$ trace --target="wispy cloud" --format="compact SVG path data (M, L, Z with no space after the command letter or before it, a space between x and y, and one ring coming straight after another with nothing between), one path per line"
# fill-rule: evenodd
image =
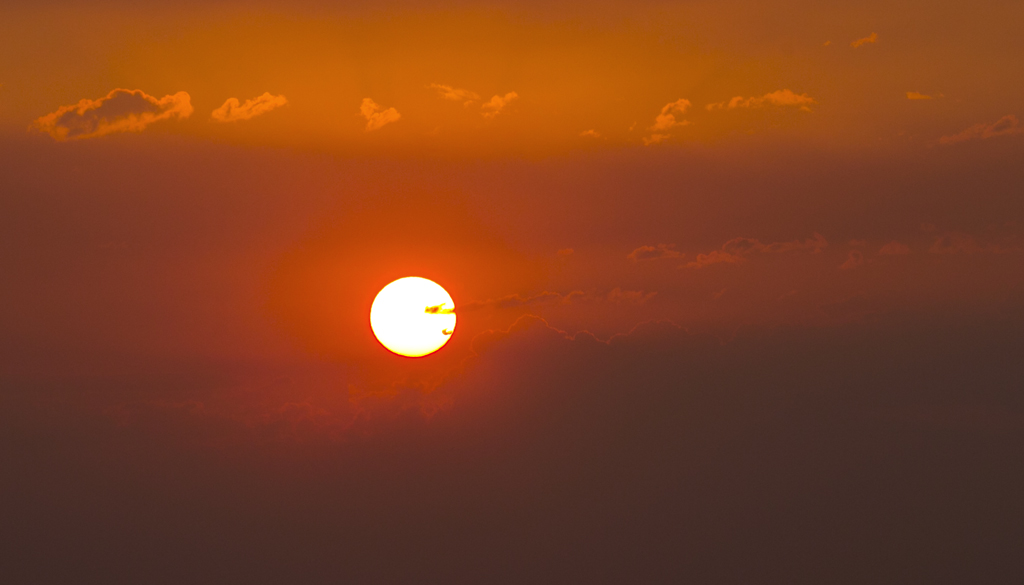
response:
M670 138L670 135L665 132L676 126L684 126L690 123L688 120L678 120L675 114L683 114L691 105L690 101L682 98L664 105L655 119L655 123L647 129L653 131L651 136L642 139L645 145L658 144Z
M932 96L924 94L914 91L909 91L905 93L908 100L932 100L933 98Z
M401 118L401 114L393 107L385 109L370 98L363 98L360 108L361 115L366 118L367 122L366 129L367 132L377 130L387 124L397 121Z
M866 44L875 43L878 39L877 33L871 33L869 36L858 39L851 42L851 47L856 48Z
M648 129L657 132L661 132L676 126L686 125L690 123L686 120L680 121L676 120L675 113L682 114L692 105L690 101L682 98L676 101L666 104L655 118L655 123Z
M839 268L843 270L850 270L858 267L864 264L864 257L862 252L858 250L851 250L845 262Z
M517 93L513 91L508 93L503 96L495 95L487 102L481 105L481 109L483 110L482 115L486 118L493 118L499 114L509 103L519 97Z
M464 106L468 106L475 101L480 99L479 95L469 90L457 88L448 85L432 83L429 87L437 91L443 99L462 102Z
M894 240L883 245L879 250L879 255L905 255L911 253L911 249L905 244Z
M287 104L287 99L282 95L275 96L266 91L265 93L255 98L249 99L243 104L236 98L228 98L223 105L212 112L211 117L220 122L229 122L247 120Z
M974 237L966 233L953 231L945 233L936 237L928 252L935 254L969 254L985 252L994 253L1003 253L1011 250L994 243L983 244L978 242Z
M759 108L767 106L792 107L797 107L802 111L811 111L809 105L817 103L814 99L806 94L798 94L788 89L783 89L768 93L762 96L745 98L737 95L727 102L720 102L709 104L705 107L709 111L725 109L748 108Z
M944 136L939 139L939 143L945 145L950 145L971 140L987 139L1000 136L1004 136L1020 134L1024 133L1024 127L1014 115L1010 114L1002 117L995 122L987 124L985 123L977 124L957 134L948 136Z
M818 253L828 246L827 240L818 233L814 233L813 237L804 241L798 240L765 244L756 239L739 237L728 241L718 250L714 250L706 254L699 254L695 260L684 266L688 268L702 268L710 265L724 263L737 264L756 253L783 253L795 251L806 251L814 253Z
M599 138L602 135L594 129L590 129L582 132L580 134L581 137Z
M645 146L660 143L670 138L670 134L652 134L651 136L642 138L642 141Z
M651 292L645 292L641 290L626 290L616 287L607 294L607 300L611 302L620 303L644 304L657 295L657 291Z
M172 118L185 119L194 112L189 94L183 91L157 99L140 90L132 90L117 88L98 100L84 99L73 105L63 106L54 112L35 120L34 127L59 141L90 138L121 132L140 132L154 122Z
M683 255L674 249L674 245L666 244L659 244L656 246L640 246L627 255L627 258L635 262L646 261L665 258L677 258Z
M499 309L516 308L526 306L553 304L566 304L583 299L587 295L582 291L573 291L564 295L557 292L545 291L535 295L526 297L516 294L483 301L473 301L464 305L460 311L464 312L477 310L486 308Z
M710 265L722 263L729 263L731 264L743 262L745 260L741 256L718 250L714 250L706 254L698 254L695 261L690 262L685 265L688 268L702 268Z

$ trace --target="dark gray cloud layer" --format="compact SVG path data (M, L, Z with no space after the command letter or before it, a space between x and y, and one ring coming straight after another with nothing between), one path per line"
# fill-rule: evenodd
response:
M277 406L258 389L250 400L278 416L242 420L208 414L233 366L212 364L100 379L62 380L32 395L10 391L18 382L5 377L0 430L4 542L0 563L17 582L66 583L88 576L104 583L512 583L621 582L799 583L1012 582L1021 568L1017 553L1024 521L1019 495L1024 487L1024 412L1019 324L906 323L823 330L746 331L727 342L689 334L670 324L650 323L603 343L584 333L569 337L528 316L506 333L484 333L473 342L476 354L432 391L452 401L431 418L415 407L417 394L390 397L393 408L331 434L330 408L292 402ZM177 397L122 419L73 406L87 392L93 404L155 394ZM284 379L293 387L340 375L310 367L257 375L264 387Z

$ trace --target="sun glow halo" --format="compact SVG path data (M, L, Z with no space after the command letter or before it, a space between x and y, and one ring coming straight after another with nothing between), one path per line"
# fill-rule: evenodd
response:
M452 298L440 285L422 277L406 277L394 281L384 287L376 296L370 309L370 324L375 336L384 347L397 354L408 357L420 357L435 352L447 343L453 333L456 322L455 307Z

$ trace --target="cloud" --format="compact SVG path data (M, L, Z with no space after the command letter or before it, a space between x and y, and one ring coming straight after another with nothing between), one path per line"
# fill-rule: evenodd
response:
M495 299L490 299L483 301L472 301L462 306L458 311L465 312L486 308L501 309L541 305L547 304L570 303L581 298L586 295L581 291L573 291L565 295L557 292L544 291L536 295L525 297L517 294L509 295Z
M892 241L882 246L883 247L878 251L879 255L905 255L911 253L911 249L906 245L897 241Z
M657 132L661 132L676 126L686 125L690 123L686 120L680 121L676 120L674 113L683 114L691 105L691 101L681 98L673 102L671 102L665 105L655 119L655 123L648 129Z
M634 291L632 290L625 290L618 287L609 292L607 297L608 301L618 303L623 303L644 304L658 294L653 292L646 293L641 290Z
M361 390L341 366L323 370L323 358L269 371L264 364L178 361L162 370L143 362L107 378L91 373L32 380L46 394L8 391L1 412L5 497L4 535L30 534L31 538L11 538L4 568L10 582L76 582L86 562L42 563L37 560L74 541L91 562L111 567L109 583L145 582L153 570L120 564L127 550L157 567L172 566L175 582L199 582L212 573L239 574L256 583L324 582L323 574L379 575L399 584L429 580L453 584L489 582L548 583L553 575L582 575L594 583L671 582L750 582L755 574L798 585L827 581L904 582L908 573L922 582L945 583L950 575L984 574L997 583L1015 583L1022 445L1020 321L882 319L818 328L798 326L739 328L722 340L665 322L647 322L605 341L585 332L568 334L535 317L523 317L506 330L481 333L459 370L423 391L411 384L395 384L388 393ZM843 305L821 308L845 317L872 311L869 300L856 296ZM446 398L437 409L384 407L432 400ZM905 550L877 568L863 560ZM123 424L97 413L121 407ZM396 361L394 378L408 376ZM934 550L963 551L939 558ZM184 554L195 562L173 564Z
M935 99L931 96L914 91L909 91L905 93L908 100L930 100Z
M727 102L712 103L706 106L707 111L713 111L723 109L748 108L760 108L768 105L784 107L786 106L797 107L802 111L811 111L808 105L818 103L806 94L798 94L788 89L783 89L757 97L744 98L738 95Z
M959 232L950 232L937 237L928 251L934 254L943 254L976 253L986 251L996 251L996 249L983 247L971 235Z
M858 267L864 264L864 260L863 253L858 250L851 250L846 261L840 266L841 269L848 270Z
M220 122L229 122L247 120L287 104L287 99L282 95L275 96L266 91L265 93L255 98L246 100L245 104L240 104L239 100L233 97L226 100L224 104L212 112L211 117Z
M679 258L683 254L673 249L674 245L659 244L656 246L642 246L635 249L626 257L634 262L643 261L647 261L665 258Z
M851 47L857 48L865 44L874 43L878 40L878 35L875 33L871 33L869 36L855 40L851 42Z
M1015 135L1024 133L1024 126L1020 125L1019 121L1013 114L1004 116L995 122L989 124L983 123L977 124L955 135L941 137L938 142L943 145L951 145L961 142L980 139L982 140L1000 136L1004 136Z
M684 266L688 268L702 268L710 265L724 263L736 264L743 262L745 258L756 253L783 253L795 251L821 252L828 244L827 240L816 231L812 238L803 241L798 240L765 244L756 239L740 237L727 241L720 250L715 250L705 254L699 254L695 260Z
M364 98L361 104L360 109L361 115L367 119L366 132L373 131L378 129L389 123L397 121L401 118L401 114L393 107L384 109L370 98Z
M643 137L642 141L645 146L661 143L671 137L667 134L653 134L649 137Z
M519 97L516 92L509 92L503 96L495 95L487 102L482 105L480 109L484 110L482 114L485 118L493 118L499 114L509 103Z
M735 238L725 243L722 250L737 254L748 254L753 252L780 253L803 250L818 253L828 245L827 240L816 231L811 238L803 241L797 240L785 242L776 242L768 244L763 244L759 240L750 238Z
M153 97L140 90L132 90L117 88L104 97L94 100L84 99L73 105L63 106L54 112L35 120L34 126L39 130L48 134L56 141L91 138L119 132L140 132L154 122L171 118L186 119L193 111L189 94L183 91L160 98Z
M741 256L722 251L716 250L705 254L698 254L695 261L691 261L684 266L688 268L702 268L711 265L722 263L736 264L745 261Z
M479 95L469 90L457 88L448 85L432 83L429 87L436 90L443 99L463 102L463 106L468 106L473 102L480 99Z
M580 137L585 137L598 138L602 135L594 129L590 129L580 133Z

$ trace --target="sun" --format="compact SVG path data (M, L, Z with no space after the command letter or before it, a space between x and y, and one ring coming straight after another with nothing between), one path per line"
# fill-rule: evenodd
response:
M397 354L408 357L421 357L435 352L447 343L455 329L456 319L454 302L444 288L432 281L421 277L405 277L389 283L376 296L370 309L370 325L375 336L384 347Z

